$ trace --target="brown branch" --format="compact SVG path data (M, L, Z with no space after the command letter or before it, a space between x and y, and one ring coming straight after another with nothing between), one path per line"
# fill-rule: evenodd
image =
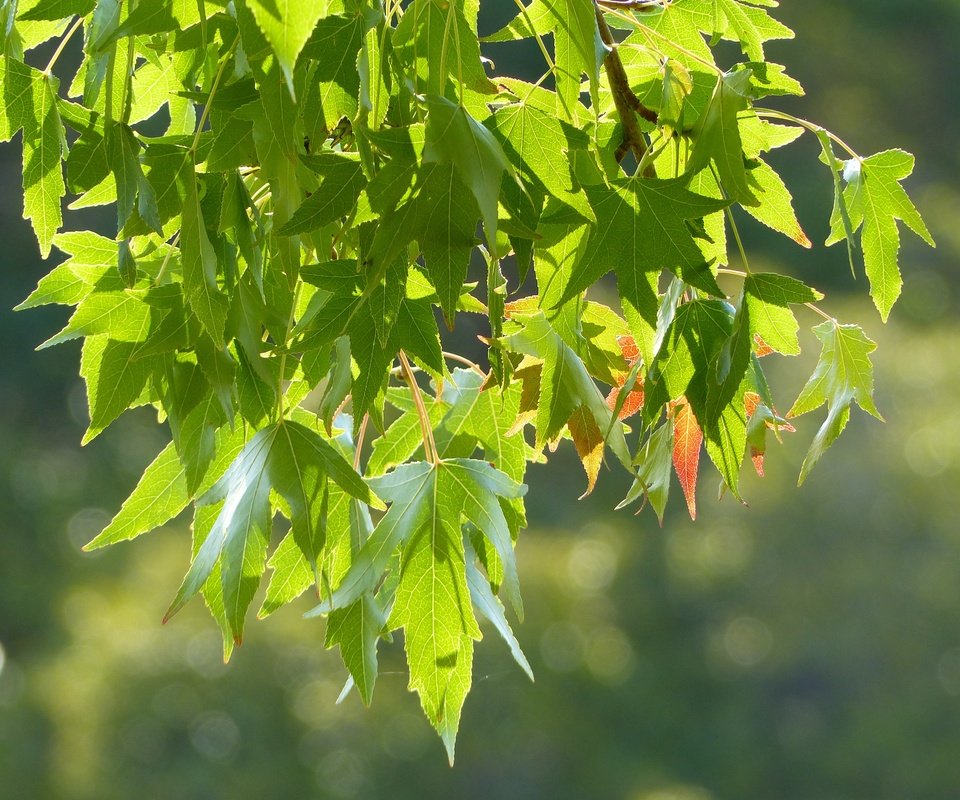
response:
M617 50L617 43L605 19L599 0L595 0L596 17L601 39L608 48L608 52L604 59L604 65L616 108L623 128L623 141L616 154L617 160L621 160L627 152L633 152L638 164L646 153L647 145L637 119L637 115L652 123L656 123L658 118L656 112L642 104L630 87L629 80Z

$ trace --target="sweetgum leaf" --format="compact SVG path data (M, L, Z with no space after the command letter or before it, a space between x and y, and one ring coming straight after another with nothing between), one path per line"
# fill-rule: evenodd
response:
M258 26L270 44L278 59L291 94L294 95L293 70L301 51L305 46L320 18L324 16L325 4L313 0L246 0Z
M914 156L901 150L888 150L863 159L852 159L844 163L843 176L847 184L842 196L849 215L849 231L854 232L862 226L861 242L866 273L870 283L872 299L885 322L900 293L902 284L898 261L900 242L897 220L901 220L930 246L936 246L918 211L899 183L913 172ZM831 221L831 232L826 244L835 243L848 235L839 209L835 208Z
M598 223L592 231L583 257L574 269L563 296L564 302L587 288L609 271L616 271L621 300L651 326L656 326L657 300L654 278L662 269L669 269L697 288L718 296L722 295L685 222L723 208L727 202L697 195L687 190L684 179L662 180L627 178L611 181L610 186L590 186L586 190Z
M155 529L177 516L189 503L190 496L188 492L185 471L178 458L176 450L171 441L145 470L136 487L111 522L92 540L84 546L84 550L92 550L119 542L129 540Z
M827 321L813 329L822 344L820 359L816 368L788 414L788 418L805 414L827 404L828 414L812 443L802 465L799 480L801 485L825 451L841 434L849 418L851 405L855 402L865 411L878 419L882 419L873 401L873 366L869 356L876 348L876 344L867 337L858 325L841 325L833 321Z

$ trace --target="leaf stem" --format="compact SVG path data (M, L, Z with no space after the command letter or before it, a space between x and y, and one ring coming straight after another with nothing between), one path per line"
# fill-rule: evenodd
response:
M446 359L460 363L472 369L482 375L486 375L485 374L478 364L465 357L458 354L446 351L442 351L442 354Z
M238 34L226 52L221 56L219 66L201 115L189 153L194 156L199 145L200 137L209 116L213 101L219 88L219 86L225 73L227 63L238 45L240 40L240 35Z
M626 22L642 32L647 37L648 41L652 38L656 38L667 43L672 49L705 66L718 75L722 75L723 71L714 63L703 58L674 42L658 31L641 22L635 17L608 6L604 11ZM659 53L663 54L663 50L658 50Z
M528 8L523 4L521 0L513 0L533 33L540 50L551 72L555 72L556 68L555 63L546 46L540 33L537 31L529 14Z
M132 81L135 58L135 39L132 35L127 38L128 43L126 63L126 68L124 74L124 81L121 93L120 112L121 122L126 125L129 120L132 109L133 96L132 87ZM128 14L132 14L136 6L136 0L129 0L128 6L129 10Z
M369 421L369 413L365 413L360 425L356 441L353 466L355 471L359 472L361 456L361 452L363 445Z
M730 225L733 234L747 275L751 274L751 270L749 264L749 260L742 242L738 227L729 205L724 210Z
M439 456L437 451L432 429L419 385L417 383L410 364L405 353L401 348L398 354L403 374L412 394L420 423L425 453L428 461L435 466L439 463Z
M52 70L65 49L70 40L83 23L83 17L79 16L74 22L61 39L49 62L43 71L43 74L48 76L52 74Z
M278 384L277 389L277 422L281 422L284 418L283 397L283 385L289 342L289 335L294 323L296 311L299 300L300 290L303 284L298 280L295 285L286 327L284 333L284 341L282 349L280 350Z
M777 119L793 123L815 134L824 133L834 142L844 149L851 157L859 160L860 156L847 144L841 138L825 128L793 115L783 112L767 108L755 107L754 110L758 116L771 119Z
M826 320L836 323L836 319L824 311L815 304L811 302L805 302L803 305ZM745 279L749 277L748 273L738 270L723 268L718 268L717 273L724 275L728 275Z
M165 256L154 282L154 286L159 286L164 276L173 255L178 245L180 237L180 230L174 236L170 243L170 249Z

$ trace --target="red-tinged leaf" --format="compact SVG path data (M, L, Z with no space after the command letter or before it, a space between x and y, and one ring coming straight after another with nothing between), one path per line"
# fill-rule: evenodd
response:
M638 375L634 387L623 401L618 416L621 421L634 415L642 408L644 400L643 384L642 377ZM616 341L628 366L632 368L640 358L640 351L632 335L627 334L617 336ZM612 410L616 410L622 388L626 384L627 375L617 375L618 386L611 390L606 399L608 407Z
M755 349L754 352L759 357L763 357L771 354L777 352L765 342L759 334L754 334Z
M640 357L640 351L633 337L629 334L617 336L617 342L626 361L631 367Z
M567 421L567 426L573 439L574 444L587 476L588 484L586 490L579 499L584 498L592 492L596 483L603 457L604 437L593 416L587 408L580 406Z
M639 380L640 388L636 388L630 391L624 400L619 412L618 416L621 421L634 415L642 408L644 400L644 393ZM606 403L611 410L615 410L623 384L623 379L619 378L620 386L612 388L606 399Z
M766 445L766 433L767 429L773 430L778 436L780 431L795 432L795 428L788 422L777 415L775 410L771 409L763 403L761 396L755 392L745 392L744 397L744 406L747 417L747 436L751 460L759 477L764 477L764 460Z
M692 520L696 519L696 486L700 453L703 441L703 434L688 403L684 402L675 407L673 420L674 430L673 464L687 503L689 513Z

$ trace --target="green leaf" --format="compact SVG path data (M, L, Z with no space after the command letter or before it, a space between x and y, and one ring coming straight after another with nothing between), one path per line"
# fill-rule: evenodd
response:
M314 0L246 0L257 24L270 44L276 55L285 76L290 93L294 94L293 71L299 55L310 37L320 18L324 16L325 4Z
M44 258L49 254L53 238L62 224L61 198L66 194L61 162L65 146L65 136L56 101L56 78L31 70L32 113L23 121L23 166L24 218L31 222Z
M478 92L493 94L495 89L483 69L479 44L476 31L476 7L454 2L446 3L435 0L415 0L404 12L394 38L394 46L405 62L413 64L418 79L417 90L422 93L442 96L447 94L447 82L450 77ZM471 22L464 13L470 7L474 8Z
M496 252L497 222L497 208L502 179L505 173L513 179L513 170L500 144L490 131L478 122L462 107L440 97L429 95L426 99L428 114L423 158L426 163L453 164L461 179L474 195L482 216L488 244L492 252Z
M901 220L930 246L936 246L918 211L899 183L913 172L914 156L901 150L888 150L863 159L852 159L844 163L843 174L846 185L843 194L849 214L851 227L854 232L862 226L861 241L866 272L871 288L871 295L884 322L900 293L902 284L898 262L900 242L897 220ZM845 232L839 212L835 209L831 222L831 233L827 243L831 244L845 237Z
M370 592L366 592L349 607L332 612L327 625L325 646L339 645L341 656L365 704L371 704L378 669L377 658L377 643L386 624L386 618L377 601Z
M83 16L92 11L95 5L95 0L41 0L18 16L20 20L28 21L49 20L58 20L73 16Z
M540 110L528 103L516 103L499 108L489 122L490 127L526 184L571 207L586 221L595 222L595 217L583 194L573 180L569 151L575 149L587 149L590 140L578 129L564 124L553 115Z
M724 74L718 81L712 98L693 131L694 146L687 166L688 173L693 174L705 169L712 162L715 166L722 186L728 198L744 206L756 206L761 204L756 195L751 172L747 170L738 120L738 115L749 107L748 90L751 73L747 70Z
M645 504L649 500L661 524L668 499L671 480L672 457L674 446L674 427L672 422L668 420L659 426L639 449L636 458L638 467L637 476L628 493L616 508L624 508L642 497Z
M201 589L217 563L221 563L224 607L227 621L237 644L242 638L244 615L255 591L264 568L265 551L270 531L269 481L267 475L266 465L277 431L276 427L259 431L248 443L221 479L198 500L198 505L223 504L211 529L197 552L180 588L164 617L167 621Z
M489 581L481 574L475 563L475 555L470 547L467 551L466 570L468 587L470 591L471 599L477 611L492 624L507 644L513 657L516 662L533 682L534 678L532 669L519 644L506 617L503 605L491 589Z
M145 470L136 487L124 503L118 513L104 529L83 548L87 551L135 538L159 527L177 516L189 503L185 471L178 458L176 450L171 441Z
M322 166L316 167L322 178L320 186L296 211L291 219L277 232L282 236L294 235L318 229L349 213L354 206L366 183L359 161L338 156L323 159ZM310 159L310 164L318 163L314 159Z
M715 381L715 367L723 347L732 334L732 316L725 303L711 300L695 300L680 305L663 343L649 370L644 386L645 398L644 409L648 419L653 420L664 403L687 395L690 400L695 410L706 402L706 386ZM700 391L696 400L687 394L692 382Z
M217 255L208 236L198 193L197 179L191 170L185 179L180 247L183 266L184 288L187 302L217 346L222 346L224 342L224 331L228 308L228 300L219 288L217 280L218 264Z
M609 271L616 271L620 296L630 309L650 325L656 326L657 300L654 278L663 269L669 269L692 285L714 295L722 295L686 223L723 208L727 202L697 195L685 189L685 179L662 180L627 178L612 181L610 186L590 186L586 190L598 222L592 230L582 258L574 269L563 296L565 302L593 284Z
M756 219L770 228L783 234L807 249L812 248L812 243L803 230L794 211L792 196L781 178L766 162L758 158L750 173L750 177L759 196L759 204L755 206L744 206L745 210Z
M786 355L799 355L800 346L797 334L799 326L793 313L789 308L790 304L812 303L822 299L823 295L795 279L787 276L771 273L753 273L744 282L744 300L749 308L750 321L753 331L773 350Z
M80 374L86 383L90 422L82 441L84 445L91 441L111 423L138 400L157 364L156 357L137 358L137 343L113 341L106 335L96 335L85 339L81 355Z
M849 418L851 405L855 402L865 411L878 419L882 419L873 401L873 366L869 356L876 348L876 344L867 337L858 325L839 325L833 321L827 321L812 329L823 345L818 364L787 416L796 417L814 410L826 403L828 411L827 417L815 436L802 465L799 480L801 485L828 447L840 436Z
M613 423L612 413L581 360L556 332L541 313L523 319L523 331L504 337L504 344L509 350L543 359L536 416L536 447L541 450L547 442L554 440L575 410L584 405L591 412L600 431L611 431L606 440L621 463L629 470L631 461L621 425Z
M441 487L436 485L433 507L425 523L416 529L405 547L395 605L387 626L393 629L403 627L405 646L410 674L409 688L419 694L424 712L443 738L450 760L454 758L454 744L462 705L472 670L472 639L479 639L481 635L474 616L466 582L464 553L458 515L451 517L444 513L455 509L451 499L442 496Z

